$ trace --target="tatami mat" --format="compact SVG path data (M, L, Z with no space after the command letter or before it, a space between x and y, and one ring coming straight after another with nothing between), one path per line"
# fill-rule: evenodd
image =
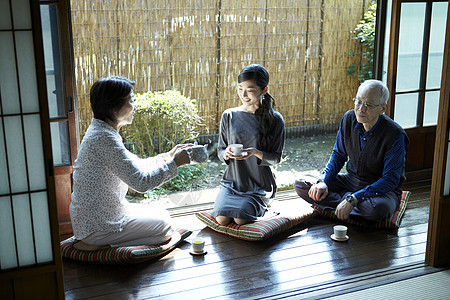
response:
M445 270L434 273L412 278L367 289L331 297L324 299L341 300L346 300L350 299L355 300L362 299L366 300L379 299L405 299L412 300L416 299L420 300L429 299L438 300L443 299L447 300L450 299L450 270Z

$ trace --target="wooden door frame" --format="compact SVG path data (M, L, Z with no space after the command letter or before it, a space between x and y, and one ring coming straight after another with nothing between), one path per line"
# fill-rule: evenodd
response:
M408 173L407 177L412 180L425 177L432 177L432 184L430 198L430 211L425 263L435 267L450 264L450 219L444 217L450 215L450 196L443 196L444 188L447 154L449 144L450 90L450 29L450 0L447 14L447 28L445 40L439 107L438 122L437 126L416 128L412 130L406 130L408 135L423 134L427 137L427 141L423 143L422 149L413 149L413 151L420 151L419 156L424 157L425 150L434 153L432 169L424 170L415 174ZM390 29L387 85L391 91L395 91L396 87L397 64L398 60L397 52L399 44L400 7L402 2L430 2L425 0L405 0L393 0L392 4ZM376 33L374 63L373 69L376 78L381 80L383 67L382 60L384 48L385 21L376 25ZM382 20L386 19L387 0L378 0L377 13ZM393 118L394 117L395 93L391 93L386 114Z
M420 71L425 74L422 78L417 91L419 95L418 118L420 121L417 127L406 129L405 130L409 137L411 142L408 148L407 156L406 175L407 179L413 181L423 179L427 179L432 177L432 169L435 137L436 133L436 126L428 126L424 127L422 123L424 107L424 101L426 90L425 85L426 81L426 68ZM386 81L388 87L391 91L386 114L394 119L394 114L396 90L397 83L396 80L398 56L400 25L401 4L419 2L427 4L427 9L431 9L432 2L444 2L442 1L410 0L393 0L392 3L390 32L389 41L388 74ZM424 30L424 46L422 53L422 69L427 65L428 56L423 53L428 53L429 27L432 19L427 17L430 14L426 14L425 26L429 26ZM379 62L374 63L374 69L377 75L381 78L381 67ZM377 51L383 50L379 47ZM424 145L428 145L425 149ZM378 53L379 56L383 54Z
M53 119L54 122L60 120L67 121L70 153L70 165L54 166L56 192L58 211L59 227L60 235L65 236L73 233L70 218L69 208L71 199L73 166L77 155L78 143L78 128L76 114L76 106L75 84L73 58L73 43L71 25L71 13L69 0L50 1L40 1L42 5L57 5L58 9L59 35L59 42L61 58L62 62L61 67L61 71L63 74L63 83L67 117L58 119Z
M450 0L447 15L447 28L445 40L441 86L439 105L438 123L436 133L432 183L430 197L430 207L426 254L425 262L430 265L435 267L445 265L450 263L450 217L450 196L444 196L444 185L446 174L446 165L449 142L450 92L450 21Z

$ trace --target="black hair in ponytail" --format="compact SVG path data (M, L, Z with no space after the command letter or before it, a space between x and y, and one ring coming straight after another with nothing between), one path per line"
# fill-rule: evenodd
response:
M274 115L274 110L275 102L273 97L269 93L265 93L262 97L259 108L256 110L255 115L259 123L258 146L260 150L268 151L273 137L271 134L272 130ZM253 65L246 66L240 73L238 77L238 83L245 82L243 81L252 80L262 91L268 85L269 81L269 74L267 70L262 66L258 64L251 64Z

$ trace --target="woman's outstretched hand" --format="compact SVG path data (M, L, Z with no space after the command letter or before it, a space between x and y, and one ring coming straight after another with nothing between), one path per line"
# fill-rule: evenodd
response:
M189 152L191 148L191 147L195 145L191 143L187 144L179 144L177 145L167 153L170 159L173 159L178 167L190 164L191 161Z

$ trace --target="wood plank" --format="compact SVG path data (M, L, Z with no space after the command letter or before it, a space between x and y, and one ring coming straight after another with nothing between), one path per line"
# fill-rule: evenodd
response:
M373 253L384 263L389 255L400 256L403 249L407 249L408 254L411 250L404 244L413 244L422 242L421 251L424 252L424 241L426 234L426 226L420 226L400 232L400 238L391 237L386 240L382 238L382 234L378 235L378 242L372 241L360 247L354 246L350 242L343 244L334 242L329 239L319 243L310 243L315 240L313 236L308 242L302 241L304 245L293 245L284 248L284 243L273 249L262 250L252 246L242 247L229 247L228 243L220 243L212 252L207 254L204 260L199 264L187 256L187 251L178 255L177 265L172 267L172 271L167 271L168 265L163 266L165 272L147 270L146 272L134 274L134 279L128 282L151 282L150 286L142 285L138 289L150 289L154 294L150 295L147 291L146 296L156 296L167 291L177 291L182 292L186 287L193 286L200 288L204 284L210 285L214 283L215 285L227 284L235 280L239 281L259 273L268 274L272 276L279 276L280 272L289 270L295 265L295 269L304 268L316 270L316 266L327 266L330 261L335 262L353 257L353 252L364 253ZM89 295L98 296L111 289L116 283L112 281L115 275L108 272L104 275L112 275L102 284L97 283L78 292L78 296L84 297ZM128 285L118 289L126 292L133 287ZM254 267L255 262L259 262L261 265L256 273ZM235 274L229 278L224 278L224 274ZM361 265L361 261L355 261L356 265ZM367 236L360 231L359 236ZM326 272L334 272L328 267ZM354 232L355 240L359 233ZM271 267L276 264L276 271ZM122 269L119 273L123 273Z
M274 286L267 288L265 287L228 294L226 297L216 297L216 299L224 299L228 298L239 299L247 297L254 297L289 290L305 288L305 289L312 286L316 286L316 290L320 290L320 286L321 286L328 282L332 282L343 277L339 277L333 276L333 274L328 273L326 274L322 274L315 276L308 276L308 277L290 281ZM422 254L411 256L397 259L392 261L390 267L393 268L406 265L404 264L413 264L419 262L423 262L424 258ZM363 274L361 273L373 271L373 269L367 269L367 265L362 267L357 266L351 269L355 272L353 272L348 276L352 275Z
M261 295L265 293L300 287L374 270L411 263L423 262L428 228L429 194L430 185L425 181L409 187L413 192L401 226L398 230L380 230L349 226L350 241L343 243L334 242L329 237L336 222L320 218L314 218L267 241L255 243L237 239L215 232L208 228L193 215L188 215L175 218L176 225L191 229L195 233L162 260L127 266L112 266L84 264L64 260L65 273L66 299L74 299L94 297L99 299L108 298L118 299L159 297L172 299L201 298L238 298ZM190 242L197 234L206 240L207 255L203 257L193 257L189 254ZM295 199L296 195L292 192L284 195L285 199Z
M355 269L349 259L342 258L340 261L336 261L336 267L343 268L343 272L336 273L333 268L330 268L330 261L316 261L312 264L307 264L304 266L296 266L292 261L284 260L282 265L278 264L275 272L270 264L256 272L252 272L248 267L244 265L233 271L235 272L217 273L213 273L198 277L196 270L188 274L195 274L195 277L166 283L160 285L142 286L133 290L133 294L138 295L138 298L157 297L165 296L166 297L184 299L196 298L200 295L207 295L207 298L215 298L228 295L230 291L248 293L249 289L263 288L265 293L294 287L300 282L311 284L311 277L326 278L327 280L336 279L343 275L350 275L365 271L373 270L370 260L362 259L366 263ZM425 244L417 246L407 246L408 257L416 256L415 261L424 259L424 252ZM398 260L405 264L405 256L398 256L389 261L389 265ZM123 295L124 296L129 292L126 288L122 293L109 295L114 297ZM377 253L377 261L384 258L384 253ZM88 295L92 295L91 290Z
M238 251L244 252L248 256L252 255L263 254L267 251L274 252L319 244L324 242L328 243L332 228L330 224L327 223L322 225L314 225L313 228L301 230L303 227L297 227L298 232L294 229L290 231L293 235L283 240L274 239L261 243L253 243L235 239L224 235L213 232L209 229L205 229L205 234L201 235L206 241L206 246L210 253L205 258L210 263L217 261L223 261L227 259L234 259ZM356 240L361 240L365 242L374 242L398 238L427 232L427 228L426 224L422 224L405 228L401 228L397 231L384 231L374 230L368 231L358 227L352 226L349 227L349 235ZM185 265L190 266L192 258L188 253L189 247L189 243L185 243L180 246L180 250L176 252L176 260L164 260L164 268L159 274L173 270L177 270ZM75 278L81 278L84 274L84 270L89 276L92 271L97 272L96 269L105 270L105 274L110 274L110 266L94 265L65 261L66 269L66 278L70 278L70 269L76 270ZM211 251L220 253L221 257L215 260L212 259ZM161 261L147 265L150 269L161 263ZM121 266L121 272L130 266ZM219 243L215 238L220 238ZM370 235L366 234L371 231ZM117 268L115 265L112 269ZM171 256L175 256L173 252ZM132 265L132 269L136 268ZM328 232L324 233L325 229Z

